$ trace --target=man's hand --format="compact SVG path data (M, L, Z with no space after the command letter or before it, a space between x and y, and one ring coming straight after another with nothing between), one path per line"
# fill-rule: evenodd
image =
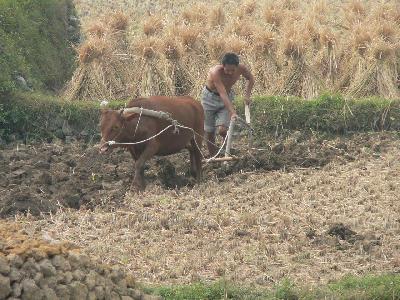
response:
M236 119L238 115L237 114L235 110L231 110L230 112L230 116L231 120L234 119Z

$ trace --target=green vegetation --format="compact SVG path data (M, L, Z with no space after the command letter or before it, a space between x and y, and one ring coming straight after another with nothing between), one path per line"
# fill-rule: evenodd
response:
M37 93L15 93L6 98L0 105L0 137L8 138L9 134L17 134L19 138L30 139L43 139L50 140L55 137L63 138L62 129L66 121L71 128L73 136L84 130L90 135L95 135L97 131L98 120L99 116L99 103L95 102L68 102L54 96ZM115 108L122 107L124 102L118 101L109 103L109 107Z
M280 133L285 130L319 131L334 134L341 134L356 131L400 130L400 101L389 100L377 98L369 98L353 100L347 100L340 96L326 95L312 100L302 100L298 98L276 97L256 97L252 107L252 125L258 135L274 132ZM23 138L46 139L60 136L59 131L65 120L73 128L75 133L85 130L91 135L96 134L98 129L99 103L91 101L81 101L69 102L54 96L44 95L37 93L24 93L18 92L5 99L0 105L0 137L6 138L11 134L17 134ZM109 107L115 109L124 107L126 101L119 100L110 102ZM239 114L243 115L243 106L239 99L237 105Z
M354 99L350 100L338 95L324 95L316 99L310 100L305 100L293 97L266 97L264 96L256 97L252 106L252 124L257 133L261 134L267 132L275 131L279 132L284 129L309 130L320 131L332 133L343 133L354 131L400 130L400 101L375 98ZM237 105L241 114L243 114L243 106L241 103Z
M301 287L297 287L288 280L285 280L271 289L251 288L241 288L222 281L210 284L204 283L199 283L183 286L170 286L145 288L146 292L160 295L166 299L182 300L187 299L196 300L205 299L209 300L216 299L290 299L364 299L362 300L375 299L400 299L400 275L392 274L390 275L370 276L360 277L348 276L337 282L320 287Z
M19 88L16 78L21 75L28 83L28 88L55 90L61 88L65 81L70 78L73 70L74 54L71 43L76 42L79 35L79 25L75 16L75 11L71 0L1 0L0 6L0 94L12 91Z

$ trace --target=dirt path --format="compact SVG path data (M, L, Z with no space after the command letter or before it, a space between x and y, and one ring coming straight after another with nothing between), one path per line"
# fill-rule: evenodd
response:
M151 164L147 174L149 185L145 195L134 195L124 192L130 181L131 160L125 153L114 153L110 158L99 157L93 148L78 144L26 146L17 150L14 145L2 151L1 182L3 215L14 215L17 209L33 201L57 209L56 200L65 205L72 203L80 210L63 208L51 216L16 216L16 221L24 226L27 232L36 233L45 232L56 239L69 240L81 246L91 255L99 256L103 261L120 264L142 282L155 283L184 283L204 279L214 280L222 277L240 282L269 285L287 276L298 282L317 283L326 282L344 275L400 271L400 242L399 195L400 185L397 177L400 171L400 144L395 134L382 133L378 134L359 134L349 138L338 138L327 140L313 136L305 137L295 133L281 140L269 139L271 151L260 154L254 159L247 155L245 161L230 167L207 166L205 170L207 180L199 186L190 187L191 180L184 176L188 166L181 163L183 155L171 157L171 164L164 160ZM166 179L175 184L180 180L190 186L171 190L165 189Z

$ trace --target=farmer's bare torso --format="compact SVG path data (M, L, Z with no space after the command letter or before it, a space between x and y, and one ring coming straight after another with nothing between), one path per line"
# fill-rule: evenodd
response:
M243 73L243 67L240 65L236 68L233 74L225 74L223 65L218 65L212 68L211 68L208 74L206 82L206 86L212 91L218 93L217 87L216 87L213 79L213 75L218 76L221 80L223 85L224 85L227 95L231 91L232 87L238 80Z

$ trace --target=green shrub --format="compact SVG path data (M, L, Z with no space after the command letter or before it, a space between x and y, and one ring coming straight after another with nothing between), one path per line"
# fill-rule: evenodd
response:
M79 27L71 17L75 16L75 10L71 0L1 0L0 6L0 93L14 90L18 88L15 78L21 76L26 79L29 85L36 89L44 88L52 90L59 89L71 75L73 70L74 54L70 43L76 40L79 31Z
M255 130L257 135L263 136L267 133L275 132L280 133L286 130L310 130L335 134L340 134L355 131L400 130L400 102L376 98L369 98L348 101L339 96L331 96L327 95L314 100L303 100L295 98L273 97L257 97L252 107L252 126ZM57 97L34 93L22 93L18 92L4 98L0 103L0 134L4 137L12 133L16 133L23 137L40 138L48 138L58 135L53 131L62 126L61 121L65 120L77 130L85 130L94 135L98 132L99 102L83 101L69 102ZM119 100L110 102L109 107L115 109L123 107L126 101ZM243 105L238 102L239 114L243 113Z
M7 139L10 134L17 134L20 138L31 139L50 139L60 136L59 130L63 127L65 121L71 126L75 134L85 130L88 135L96 135L98 131L99 114L100 108L99 103L87 101L81 102L72 102L66 101L54 96L37 93L14 93L5 98L0 104L0 135ZM108 106L112 108L119 108L124 106L125 102L121 101L113 101Z
M273 131L279 132L286 129L309 130L320 131L334 133L343 133L352 131L396 130L400 129L400 100L395 101L391 100L375 98L369 98L350 100L338 95L324 95L316 99L306 100L293 97L267 97L263 96L255 97L254 101L251 107L251 118L253 128L260 134ZM239 113L243 115L243 105L238 102Z

